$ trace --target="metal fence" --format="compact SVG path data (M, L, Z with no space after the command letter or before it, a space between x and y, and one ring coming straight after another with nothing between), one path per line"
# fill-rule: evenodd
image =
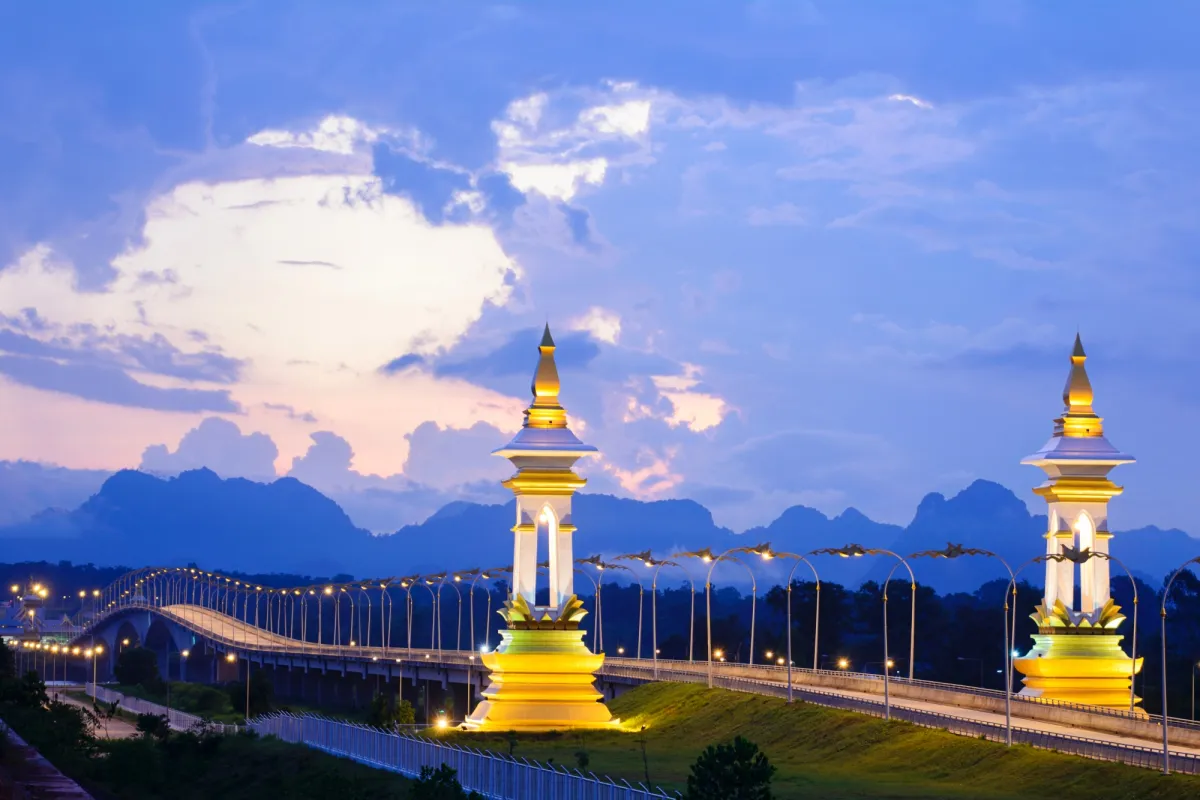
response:
M239 726L212 722L195 715L162 706L140 698L131 697L107 688L88 683L84 685L87 694L99 702L108 703L117 702L120 708L134 714L153 714L167 717L171 728L177 730L187 730L202 729L216 733L229 734L236 733L240 730Z
M680 795L668 793L660 788L649 788L555 765L515 758L480 750L441 743L430 739L399 734L368 726L332 720L317 716L277 713L252 719L248 727L262 735L272 735L289 742L299 743L371 766L416 778L423 767L437 768L444 763L454 769L463 788L497 800L674 800Z
M1161 748L1125 744L1024 728L1014 726L1012 730L1013 742L1069 754L1141 767L1159 769L1163 768L1163 753ZM899 706L892 702L891 717L924 727L942 729L956 734L1005 742L1005 725ZM884 702L794 686L794 698L825 706L885 717ZM713 685L731 690L783 698L787 696L786 684L749 678L714 676ZM1189 774L1200 774L1200 756L1174 751L1170 753L1170 766L1173 771ZM706 682L706 676L690 671L677 671L659 668L659 680L697 683Z

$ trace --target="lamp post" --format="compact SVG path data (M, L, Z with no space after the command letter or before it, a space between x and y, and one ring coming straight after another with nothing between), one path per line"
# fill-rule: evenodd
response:
M1181 572L1192 564L1200 564L1200 556L1190 559L1173 572L1164 589L1160 610L1161 622L1162 656L1162 685L1161 689L1162 703L1163 770L1164 775L1170 773L1169 758L1167 671L1166 624L1167 614L1166 606L1169 593L1174 582Z
M616 569L628 572L637 584L639 589L638 629L637 636L637 641L636 658L640 659L642 637L643 629L644 587L641 581L631 569L621 564L609 563L604 563L601 569L611 570ZM619 655L623 655L623 648L619 651Z
M751 553L760 555L765 561L773 557L768 544L761 544L756 547L747 547L731 548L720 554L714 556L709 548L694 552L677 554L683 556L700 558L702 562L710 564L705 583L706 597L707 652L707 684L710 689L713 685L713 656L711 618L711 576L717 564L726 559L742 564L750 574L752 585L752 610L749 663L753 665L756 592L756 582L752 571L747 564L736 558L736 554Z
M593 581L596 591L594 604L597 618L593 639L593 650L600 653L604 648L602 618L602 589L603 573L607 566L598 553L586 558L576 559L575 564L591 564L599 573L598 578Z
M583 576L591 582L594 588L594 608L597 612L597 621L595 626L593 626L593 652L599 652L598 648L599 608L598 602L599 592L599 585L596 580L590 574L578 567L574 567L572 572Z
M813 554L829 554L844 557L860 557L864 555L888 555L896 559L898 563L894 565L882 587L884 656L884 662L889 661L888 645L887 588L897 568L902 564L910 575L911 599L909 674L908 679L912 681L915 656L915 610L916 588L915 577L907 561L902 557L890 550L879 548L865 548L856 544L850 544L839 548L827 548L813 551ZM884 668L884 679L885 719L890 719L890 670Z
M690 571L677 562L669 559L659 561L652 558L651 551L647 550L641 553L620 556L615 560L641 560L645 567L654 569L652 580L652 653L654 676L658 677L657 616L656 606L657 592L657 582L659 573L664 566L673 566L682 570L689 581L690 589L690 608L688 650L688 662L693 663L695 600L695 583Z
M1012 684L1012 653L1014 636L1009 633L1009 596L1011 591L1013 598L1013 603L1015 611L1015 575L1005 559L991 551L965 547L961 544L948 543L945 549L925 551L913 554L909 558L926 557L952 559L965 556L982 556L998 560L1010 576L1010 580L1005 589L1003 606L1004 626L1005 702L1006 726L1006 745L1011 747L1012 741L1011 708ZM982 659L980 659L981 676L980 681L981 688L983 683L982 670ZM1136 640L1136 614L1135 616L1135 642Z
M813 649L813 671L817 670L819 630L820 602L820 580L816 569L809 559L802 555L784 552L774 554L781 558L792 558L796 561L788 575L786 591L787 647L787 703L792 703L794 699L792 674L793 670L792 627L792 605L791 598L794 573L801 563L806 564L813 573L815 586L815 610Z

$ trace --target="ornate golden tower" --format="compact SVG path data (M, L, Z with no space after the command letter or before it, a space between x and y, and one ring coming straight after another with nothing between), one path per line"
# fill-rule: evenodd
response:
M591 653L584 644L579 624L585 613L573 590L573 532L571 505L573 494L587 482L571 469L579 458L597 454L596 448L580 441L568 428L566 413L558 399L560 384L554 357L555 345L547 325L539 347L539 359L532 385L533 400L526 412L523 428L510 443L494 453L511 460L518 472L502 484L516 496L512 597L501 614L509 624L496 651L481 656L490 673L491 685L482 693L485 698L465 722L469 729L538 731L612 727L616 724L593 684L595 671L603 664L604 655ZM548 542L549 605L536 606L539 531L544 531Z
M1043 468L1049 479L1033 491L1048 502L1048 520L1044 598L1033 617L1040 631L1034 636L1035 646L1026 657L1013 660L1015 667L1025 676L1022 696L1059 700L1128 709L1135 705L1130 683L1142 664L1119 649L1123 637L1114 632L1125 618L1110 597L1108 501L1124 491L1107 477L1115 466L1134 462L1134 458L1115 449L1104 436L1102 420L1093 410L1093 391L1085 369L1086 355L1078 334L1071 355L1071 368L1063 395L1065 411L1054 423L1053 435L1043 448L1021 462ZM1075 574L1079 574L1079 604L1075 604Z

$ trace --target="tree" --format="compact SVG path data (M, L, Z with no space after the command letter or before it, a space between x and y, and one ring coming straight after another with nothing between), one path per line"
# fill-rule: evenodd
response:
M152 690L156 689L161 682L158 666L158 657L154 651L143 647L127 647L121 651L113 671L118 683L124 686L140 686Z
M252 671L250 681L249 716L253 717L269 713L274 709L274 690L270 679L266 673L261 670ZM246 707L246 684L243 680L226 684L226 689L232 708L239 711L244 711Z
M137 716L136 729L143 737L148 739L152 738L163 742L168 738L170 731L169 723L166 715L144 713Z
M443 763L436 769L428 766L422 767L420 775L413 785L411 796L412 800L482 800L482 796L474 791L468 793L463 789L456 776L456 770Z
M775 770L755 744L738 735L729 743L709 746L694 763L688 778L686 800L771 800L770 782Z
M13 653L2 639L0 639L0 680L6 680L14 678L16 673L16 668L15 659Z
M372 699L368 714L368 724L382 728L391 728L401 724L412 724L415 718L415 712L411 704L406 701L402 701L397 705L393 696L382 693L376 693Z

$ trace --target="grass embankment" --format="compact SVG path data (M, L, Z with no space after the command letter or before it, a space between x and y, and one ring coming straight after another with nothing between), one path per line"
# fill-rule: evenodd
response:
M1003 745L800 702L790 706L780 700L691 685L666 683L642 686L607 704L625 731L518 736L515 756L575 766L577 750L587 751L591 772L644 782L641 740L644 735L651 782L667 788L684 788L691 763L708 744L727 741L740 734L755 742L777 768L772 790L778 798L912 798L1026 798L1034 796L1059 798L1144 798L1189 800L1200 796L1200 777L1176 775L1165 777L1155 771L1046 752L1020 745L1009 749ZM508 753L507 736L444 732L440 738Z

